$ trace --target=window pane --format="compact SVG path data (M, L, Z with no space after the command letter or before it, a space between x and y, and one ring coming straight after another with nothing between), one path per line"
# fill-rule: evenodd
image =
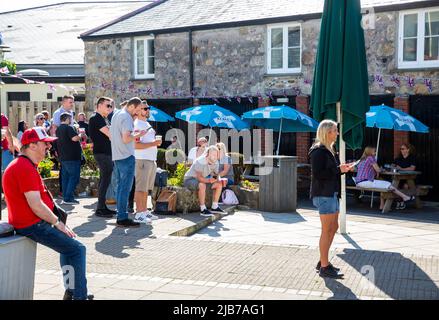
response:
M137 40L136 42L137 64L137 74L145 74L144 57L144 41L142 40Z
M425 22L425 34L426 36L435 35L439 35L439 11L434 11L436 12L430 12L426 13Z
M404 51L403 56L403 60L406 61L416 61L417 59L417 39L407 39L405 40L404 41L404 45L403 49Z
M300 46L300 29L299 27L295 27L293 28L288 28L288 47L296 47Z
M412 14L408 15L405 15L404 18L404 37L416 37L418 32L417 29L418 19L418 15L416 14Z
M283 29L281 28L271 29L271 47L274 48L282 48L283 44Z
M283 50L281 49L272 49L271 52L271 68L274 69L279 69L283 67Z
M154 55L154 40L148 40L148 57L153 57Z
M155 69L154 68L154 59L153 57L149 57L148 60L148 74L154 74Z
M288 49L288 68L299 68L300 66L300 48L296 48L292 49Z
M430 37L425 39L425 44L424 59L425 61L434 60L439 60L439 37Z

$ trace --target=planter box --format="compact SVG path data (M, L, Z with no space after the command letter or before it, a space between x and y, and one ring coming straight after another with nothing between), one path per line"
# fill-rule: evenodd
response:
M97 192L99 184L99 178L97 177L80 177L80 180L76 189L75 192L77 195L87 191L87 188L89 192L88 196L95 194L97 195ZM59 178L57 177L45 178L44 181L47 187L54 197L57 197L59 194Z
M13 237L0 238L0 300L32 300L33 298L36 260L36 243L28 238L20 236L11 236Z
M238 199L241 206L244 206L257 210L259 209L259 190L251 190L240 187L242 186L235 185L230 187L235 193Z

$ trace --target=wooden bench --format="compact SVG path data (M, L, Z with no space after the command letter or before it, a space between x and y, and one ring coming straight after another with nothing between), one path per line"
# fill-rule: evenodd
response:
M379 189L373 188L365 188L354 186L346 186L346 190L350 190L365 191L370 192L379 193L380 195L386 202L382 212L383 213L389 212L394 199L400 198L392 192L388 190ZM427 195L430 189L434 187L427 185L418 185L415 190L403 190L404 194L411 196L416 196L416 208L422 208L422 202L419 197Z

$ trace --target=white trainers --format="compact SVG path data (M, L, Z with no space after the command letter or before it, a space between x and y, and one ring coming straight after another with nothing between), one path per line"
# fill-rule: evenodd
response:
M147 217L146 212L137 212L135 216L134 221L139 223L143 223L148 225L152 223L152 221L151 219Z
M156 220L160 218L159 217L153 214L151 211L147 210L146 212L145 210L146 217L152 220Z

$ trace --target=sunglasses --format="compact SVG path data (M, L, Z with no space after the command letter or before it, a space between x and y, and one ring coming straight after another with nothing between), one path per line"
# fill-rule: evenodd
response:
M41 117L42 118L37 118L37 120L45 120L45 118Z
M113 106L109 104L108 104L105 106L109 109L113 108Z
M150 107L146 107L142 109L145 111L147 111L151 109Z

